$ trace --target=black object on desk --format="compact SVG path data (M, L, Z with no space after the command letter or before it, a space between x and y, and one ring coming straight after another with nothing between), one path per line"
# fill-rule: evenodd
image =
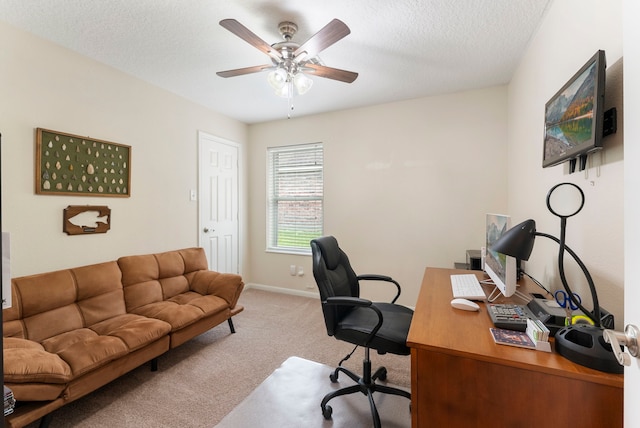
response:
M466 253L466 262L469 267L470 270L482 270L481 257L481 251L479 250L467 250Z

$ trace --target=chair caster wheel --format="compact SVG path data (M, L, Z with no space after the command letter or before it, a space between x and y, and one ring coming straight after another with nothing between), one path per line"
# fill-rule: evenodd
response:
M331 382L334 383L338 382L338 376L336 372L332 372L329 377L330 377Z
M378 378L381 381L386 381L387 377L387 372L386 368L383 368L380 372Z
M324 419L326 420L330 420L332 417L332 407L328 405L322 410L322 411Z

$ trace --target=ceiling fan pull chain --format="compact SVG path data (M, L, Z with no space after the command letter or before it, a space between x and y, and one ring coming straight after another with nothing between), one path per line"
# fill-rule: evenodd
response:
M287 84L289 85L288 92L288 113L287 117L289 120L294 109L293 100L293 92L294 88L293 86L293 82L290 78Z

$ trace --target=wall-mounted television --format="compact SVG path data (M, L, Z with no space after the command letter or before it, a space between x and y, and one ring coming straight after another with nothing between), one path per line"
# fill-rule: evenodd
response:
M604 113L604 102L606 63L605 52L600 50L545 104L545 122L543 160L543 167L548 167L560 164L572 160L571 173L575 168L575 163L579 158L581 162L580 170L585 168L587 154L602 148Z

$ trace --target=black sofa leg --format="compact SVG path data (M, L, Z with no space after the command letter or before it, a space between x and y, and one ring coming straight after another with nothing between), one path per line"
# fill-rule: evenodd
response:
M151 365L151 371L154 372L158 370L158 358L154 358L150 361Z
M228 317L228 322L230 329L230 330L233 335L235 332L235 330L231 316L229 319Z
M48 414L41 418L39 426L39 428L48 428L53 416L50 412L49 414Z

